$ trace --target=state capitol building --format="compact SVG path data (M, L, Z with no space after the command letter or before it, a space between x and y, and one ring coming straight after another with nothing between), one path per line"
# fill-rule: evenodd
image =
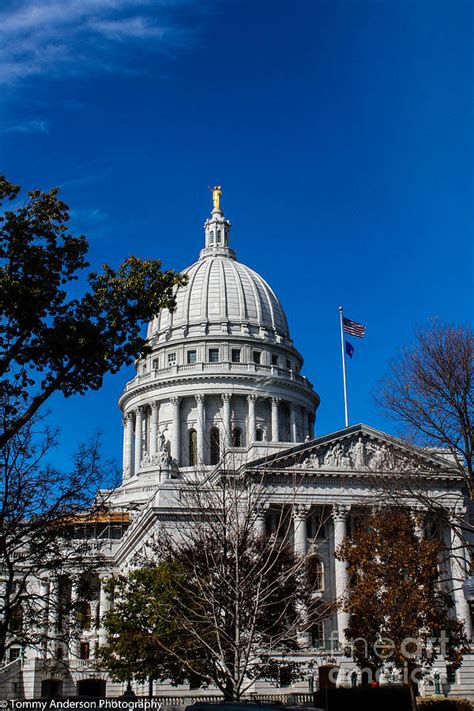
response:
M126 384L119 401L123 422L123 469L121 485L109 496L110 513L95 523L96 534L104 541L105 564L98 575L82 633L66 645L59 634L42 653L33 649L11 651L11 662L0 671L0 695L4 698L34 698L49 696L122 695L126 685L113 682L94 662L95 651L106 635L99 621L111 604L103 585L109 576L132 569L137 554L146 549L148 536L160 522L180 525L179 488L196 471L214 472L226 456L226 468L244 472L264 467L269 489L269 504L277 505L291 496L292 475L304 476L304 485L297 491L292 509L292 540L296 554L314 550L318 568L317 585L322 599L335 599L349 587L347 568L333 553L351 529L354 507L373 502L374 479L415 469L427 478L433 497L443 496L446 507L463 514L462 479L446 457L424 451L363 424L314 437L319 397L303 368L303 358L292 340L287 317L277 295L262 276L238 261L231 238L231 224L220 207L220 191L214 194L214 209L204 225L204 243L197 260L184 270L188 282L176 291L176 310L159 312L147 328L151 352L136 361L136 376ZM348 614L335 608L314 633L303 640L300 655L313 660L314 678L291 685L255 681L252 693L288 694L318 686L318 666L331 664L339 667L338 683L350 685L357 671L341 650ZM440 658L435 667L444 693L474 698L474 658L467 654L461 668L453 673ZM464 622L468 636L472 635L470 611L461 586L468 573L451 560L452 593L456 616ZM52 577L38 581L38 589L46 604L60 594L58 581ZM154 695L196 696L196 689L154 683ZM262 512L262 531L271 530L272 505ZM321 509L329 513L316 538L312 522L319 520ZM48 623L56 630L55 606L50 602ZM148 695L148 685L133 684L136 695ZM446 530L447 545L457 545L454 534ZM433 681L428 680L425 693L433 693Z

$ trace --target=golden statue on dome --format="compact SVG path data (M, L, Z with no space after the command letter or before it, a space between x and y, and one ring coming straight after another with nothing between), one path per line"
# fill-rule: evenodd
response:
M213 201L214 209L220 210L220 199L222 195L222 193L221 186L214 186L213 188L209 187L212 193L212 197Z

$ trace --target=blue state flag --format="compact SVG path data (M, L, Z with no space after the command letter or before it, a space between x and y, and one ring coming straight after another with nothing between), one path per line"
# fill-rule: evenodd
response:
M352 359L353 354L354 352L354 348L350 342L346 340L345 342L345 346L346 354Z

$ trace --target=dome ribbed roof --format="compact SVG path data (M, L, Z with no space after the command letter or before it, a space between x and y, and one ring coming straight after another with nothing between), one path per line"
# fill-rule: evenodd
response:
M229 254L207 254L182 272L188 276L188 284L177 289L176 302L176 309L172 315L167 309L161 311L151 325L151 333L189 326L205 322L212 323L228 322L232 325L250 324L289 338L288 323L282 307L273 290L261 276L245 265L238 262Z

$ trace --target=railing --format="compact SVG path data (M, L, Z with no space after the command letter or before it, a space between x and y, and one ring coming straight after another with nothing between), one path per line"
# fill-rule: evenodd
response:
M276 377L298 382L310 388L311 385L307 378L298 374L291 370L278 367L279 366L257 364L252 362L248 363L234 363L230 361L221 361L212 363L178 364L159 369L154 369L148 372L142 374L138 374L133 380L128 382L125 388L126 392L137 386L157 380L169 379L178 376L182 374L206 372L226 371L238 374L250 373Z
M242 697L242 701L249 701L272 702L287 703L290 699L292 703L313 703L313 694L302 692L295 692L289 689L287 693L262 694L254 693L247 694ZM165 706L173 706L190 705L197 702L216 703L223 701L223 695L207 694L198 694L195 693L188 695L183 694L174 696L156 695L153 698L159 701Z

